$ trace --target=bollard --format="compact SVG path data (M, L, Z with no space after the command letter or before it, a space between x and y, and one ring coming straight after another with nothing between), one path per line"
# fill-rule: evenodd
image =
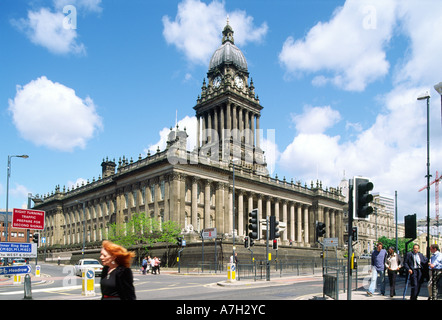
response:
M35 275L36 277L40 277L41 275L41 269L40 265L36 265L35 270Z
M29 274L26 274L24 280L24 299L32 299L31 279L31 278Z
M13 279L14 278L13 284L16 285L21 284L22 280L22 275L16 274L18 275L14 275Z
M236 267L234 263L230 263L232 264L228 264L227 270L227 281L230 282L235 282L236 280Z
M95 273L93 269L85 269L87 270L83 270L82 277L82 295L85 296L95 296Z

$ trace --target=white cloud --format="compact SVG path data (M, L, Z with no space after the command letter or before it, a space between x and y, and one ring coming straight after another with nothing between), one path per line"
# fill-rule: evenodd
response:
M331 127L335 124L340 121L341 117L338 111L334 110L329 106L321 107L316 107L304 106L304 113L300 115L296 114L292 114L292 120L295 124L298 132L303 133L323 133L327 129Z
M386 57L385 47L390 41L395 21L395 2L378 0L369 1L349 0L341 7L336 10L330 21L326 22L320 22L310 29L304 38L296 40L292 37L287 38L279 55L280 62L289 74L300 75L307 73L322 73L314 78L312 83L317 86L323 86L330 82L342 89L352 91L362 91L370 83L383 77L388 73L390 65Z
M27 19L23 18L16 20L11 20L11 24L26 35L32 43L43 47L55 54L77 54L81 55L86 53L86 49L84 44L78 42L77 23L77 17L91 12L98 13L102 12L101 0L53 0L54 10L44 7L34 11L29 9Z
M21 31L35 44L44 47L54 54L66 54L70 53L79 54L85 54L85 46L81 43L77 43L77 33L75 29L65 28L63 24L65 17L62 11L56 12L52 12L46 8L42 8L38 11L28 11L28 15L27 19L12 20L11 23Z
M190 62L200 64L207 64L212 54L221 43L221 32L226 24L227 15L229 18L229 23L234 30L234 34L235 44L244 45L249 42L261 42L268 30L267 24L263 23L260 27L255 27L253 23L253 17L247 16L246 12L242 11L226 12L223 2L213 1L207 4L198 0L184 0L178 4L178 11L174 21L168 16L163 16L162 20L164 27L163 34L168 44L172 44L182 51Z
M24 86L17 86L17 93L13 100L9 99L9 110L12 115L14 124L23 138L37 145L63 151L71 151L77 147L84 148L88 140L92 138L96 132L102 128L102 120L95 110L95 106L91 98L82 99L77 96L74 90L59 83L50 81L44 76L32 81Z

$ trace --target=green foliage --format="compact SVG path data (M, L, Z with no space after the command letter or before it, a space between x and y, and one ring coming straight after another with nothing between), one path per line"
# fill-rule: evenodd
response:
M384 236L378 239L378 241L382 242L384 250L385 248L387 251L390 246L395 248L396 246L396 240L395 238L391 238L391 239ZM398 248L401 254L403 254L405 251L405 244L410 240L408 239L402 238L398 238ZM408 245L408 252L414 243L413 242Z
M170 243L175 241L175 239L181 232L179 225L175 222L171 221L165 221L161 223L159 220L147 217L145 213L135 213L128 222L118 225L115 223L109 225L108 239L125 247L129 247L137 245L140 245L146 249L150 248L154 244L158 242L163 242Z

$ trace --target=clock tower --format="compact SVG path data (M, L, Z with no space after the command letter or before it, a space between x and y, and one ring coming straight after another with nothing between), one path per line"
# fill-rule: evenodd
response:
M260 139L262 135L259 125L262 107L259 102L259 98L255 94L255 88L249 74L246 60L242 52L234 43L233 30L228 21L222 33L222 44L214 53L210 61L207 76L208 81L203 80L201 95L198 96L197 103L194 107L197 119L197 146L200 160L204 161L205 158L224 162L228 164L234 159L241 159L241 168L257 174L268 175L267 167L265 162L264 153L260 147Z

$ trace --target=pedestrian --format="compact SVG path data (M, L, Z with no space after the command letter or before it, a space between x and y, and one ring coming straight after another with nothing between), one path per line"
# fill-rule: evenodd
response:
M100 258L102 262L103 266L102 274L100 283L102 295L102 300L136 300L135 290L133 283L133 274L130 266L135 253L127 251L128 250L123 247L106 240L102 242L102 248Z
M147 263L147 257L144 257L142 261L142 274L145 275L146 275Z
M386 250L383 247L382 243L378 241L376 248L372 253L371 258L371 270L368 271L372 273L371 282L367 294L368 296L372 296L376 288L377 284L377 280L379 276L379 279L381 288L380 289L382 295L385 295L385 262L387 254Z
M430 244L430 250L432 254L430 258L429 267L429 271L430 271L428 284L429 300L438 300L438 283L442 275L442 254L440 253L438 244Z
M160 273L160 261L158 257L155 257L155 268L158 273L159 275Z
M155 259L157 257L155 257L151 259L151 262L152 274L156 274Z
M152 260L150 256L148 256L147 261L147 265L146 269L147 271L145 272L149 273L149 269L152 274L152 268L151 266Z
M389 280L390 290L390 297L392 297L396 295L395 289L396 279L399 269L400 271L401 263L401 259L399 255L395 252L395 248L393 247L389 247L385 265L387 268L387 272Z
M409 278L411 287L410 300L417 300L423 280L423 275L428 262L428 259L421 253L419 251L420 248L418 244L414 244L412 252L408 252L404 261L404 265L405 269L408 273Z

